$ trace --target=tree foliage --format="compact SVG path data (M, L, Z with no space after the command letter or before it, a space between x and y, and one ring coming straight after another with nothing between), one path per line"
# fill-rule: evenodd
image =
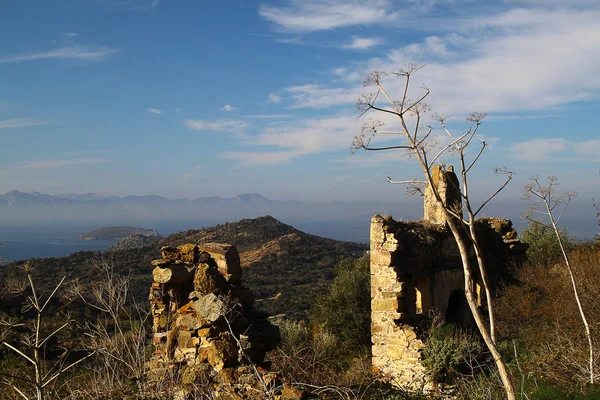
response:
M556 236L553 230L549 227L538 222L530 221L527 227L521 232L520 236L521 240L529 245L527 253L529 259L542 264L549 265L562 259L562 253ZM566 230L562 229L560 234L567 251L571 251L576 245L575 240Z
M350 349L358 349L370 345L370 289L369 258L367 254L357 259L344 259L336 266L336 275L329 293L317 299L310 313L310 319L315 323L320 325L332 333Z

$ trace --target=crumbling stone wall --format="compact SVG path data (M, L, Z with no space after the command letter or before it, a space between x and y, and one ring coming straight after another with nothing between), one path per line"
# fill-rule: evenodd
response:
M371 219L370 242L372 363L374 369L397 385L414 388L426 388L431 385L421 362L421 352L432 313L436 313L446 322L465 324L472 324L472 317L464 296L464 277L459 251L452 234L446 226L443 214L440 208L431 197L433 192L428 188L425 195L425 220L416 222L402 222L376 215ZM527 245L520 242L510 220L498 218L485 218L476 221L476 231L481 243L486 262L488 277L493 288L502 278L509 276L509 268L515 263L524 259ZM457 194L458 182L452 170L443 171L438 168L433 170L435 183L441 186L440 193L444 202L455 202L461 200ZM484 306L484 294L478 270L473 268L475 287L479 305ZM455 184L449 185L451 179Z
M154 354L148 364L148 379L158 382L170 380L180 385L179 397L184 398L195 389L199 388L204 392L223 399L238 399L253 398L252 394L264 384L274 380L272 374L263 373L260 377L255 366L261 366L267 349L265 337L270 337L270 345L276 344L277 332L264 318L254 312L252 292L241 285L242 273L239 255L235 247L228 244L209 243L202 245L189 244L176 247L162 247L162 259L153 261L154 269L150 298L154 332Z

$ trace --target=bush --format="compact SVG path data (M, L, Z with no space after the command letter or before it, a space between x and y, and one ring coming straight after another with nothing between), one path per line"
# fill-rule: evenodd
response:
M560 261L562 258L562 253L557 239L553 229L537 222L530 222L528 226L520 234L521 241L530 244L526 254L531 262L547 265ZM559 232L565 248L568 252L574 249L576 245L575 239L564 229Z
M430 331L423 350L423 364L424 364L435 383L452 383L462 373L467 373L472 376L478 368L476 360L482 357L483 353L483 347L479 339L474 335L453 324L449 324L436 327L432 327Z
M336 336L348 352L356 354L370 345L370 283L369 256L365 255L357 259L344 259L336 266L336 275L328 295L323 296L317 299L309 315L311 322L330 332Z
M589 349L582 322L577 309L569 276L564 265L558 264L549 267L545 262L532 259L529 264L517 270L516 276L518 283L502 289L496 301L496 310L498 333L502 339L513 339L519 344L519 348L527 354L526 359L520 359L521 365L524 371L566 391L566 393L574 392L589 379L588 359ZM600 304L597 300L600 296L600 246L588 243L578 245L569 254L580 296L583 308L587 314L593 337L597 339L600 332ZM599 352L598 341L594 339L595 353ZM596 360L595 370L600 367Z

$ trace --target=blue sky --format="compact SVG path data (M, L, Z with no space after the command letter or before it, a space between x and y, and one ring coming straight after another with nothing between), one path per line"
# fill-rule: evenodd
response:
M428 64L413 77L416 84L425 84L432 90L428 102L436 112L451 114L450 127L458 131L468 128L464 119L472 110L489 114L479 131L490 145L471 179L481 193L491 192L502 179L493 175L494 166L505 165L518 173L500 201L519 198L529 175L557 175L564 189L578 190L581 204L591 208L591 197L600 197L600 138L596 116L600 113L600 7L597 1L573 0L483 2L463 0L334 0L240 1L128 0L39 0L2 3L0 31L0 193L13 189L50 193L157 194L169 197L231 196L246 192L258 192L272 199L314 201L367 199L403 200L404 189L386 183L386 175L398 180L419 176L414 161L394 152L350 155L349 145L369 115L357 121L356 100L363 91L362 80L372 70L396 71L408 62ZM402 85L398 80L388 80L389 91L400 96Z

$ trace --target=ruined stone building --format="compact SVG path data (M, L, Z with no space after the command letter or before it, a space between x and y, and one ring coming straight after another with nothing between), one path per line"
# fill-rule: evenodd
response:
M229 244L206 243L199 245L193 244L161 248L162 258L154 261L153 280L150 297L154 334L154 354L147 364L149 379L157 383L158 387L169 381L177 382L178 390L174 397L184 399L193 396L194 389L211 394L214 398L226 400L254 398L255 388L274 383L275 375L266 373L260 378L255 368L261 365L266 351L276 344L278 331L266 321L265 316L255 312L253 308L254 299L250 290L241 285L242 273L239 255L235 247Z
M443 212L433 196L431 188L426 188L424 202L424 220L415 222L402 222L376 215L371 219L370 242L372 366L384 377L399 385L417 388L428 386L428 380L420 359L427 327L434 313L445 322L451 323L470 324L472 316L464 294L464 276L459 251L452 234L447 228ZM527 246L520 242L510 220L497 218L482 218L477 221L476 229L480 239L485 257L489 282L494 288L501 278L508 275L510 267L517 261L524 259ZM443 201L447 204L459 204L458 180L451 167L446 170L434 166L433 180ZM479 305L484 307L485 294L474 267L475 288Z

